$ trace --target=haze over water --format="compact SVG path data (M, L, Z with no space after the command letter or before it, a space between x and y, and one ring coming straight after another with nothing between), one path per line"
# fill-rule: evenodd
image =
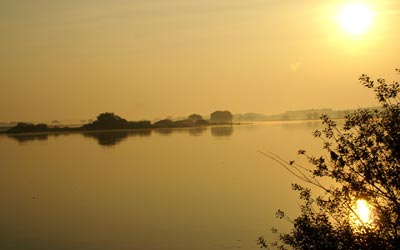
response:
M348 0L298 0L294 1L244 0L120 0L116 1L44 0L27 1L1 0L0 5L0 65L2 69L0 100L0 112L0 122L19 121L44 121L94 118L101 112L113 112L130 120L163 118L167 116L186 116L192 113L205 115L217 110L229 110L234 113L254 112L272 114L291 110L321 108L348 109L374 106L373 95L356 81L363 72L376 77L391 77L398 64L400 34L398 30L400 3L396 0L363 0L375 14L372 22L363 34L352 34L343 29L343 24L357 30L346 17L344 21L336 18Z
M311 132L320 126L314 122L271 123L248 125L168 130L164 129L138 133L108 132L89 135L78 134L18 137L0 136L0 151L2 155L2 172L0 186L1 205L0 249L44 249L132 249L177 250L257 249L256 240L258 236L267 234L271 227L287 229L290 225L274 218L275 211L280 208L286 210L293 218L298 212L296 193L290 190L290 184L299 180L258 152L258 150L274 152L289 159L296 159L296 150L303 148L320 153L319 141L311 139Z

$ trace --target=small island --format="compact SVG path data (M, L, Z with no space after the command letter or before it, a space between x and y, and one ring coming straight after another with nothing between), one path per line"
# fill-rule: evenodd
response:
M129 121L111 112L100 113L95 120L78 127L61 127L56 125L50 126L46 124L42 123L37 124L21 122L4 132L8 134L31 133L56 132L70 132L112 130L122 130L141 129L164 128L172 128L195 127L214 125L225 125L232 124L233 116L230 111L216 111L210 114L210 120L205 120L201 115L195 114L191 114L186 119L174 121L170 119L164 119L153 123L150 121L145 120L139 121Z

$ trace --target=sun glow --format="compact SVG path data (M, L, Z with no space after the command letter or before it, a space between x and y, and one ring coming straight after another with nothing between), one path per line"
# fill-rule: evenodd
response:
M371 206L366 200L360 199L358 200L357 200L353 206L353 210L355 214L352 214L351 219L353 225L357 227L362 226L373 227L373 210Z
M368 203L364 200L357 200L356 204L357 204L356 208L356 212L360 218L360 220L364 223L372 222L371 221L371 212L369 208Z
M341 10L338 16L339 22L343 29L349 33L355 35L360 35L366 33L369 29L374 19L375 15L374 11L372 9L368 4L360 2L356 2L354 3L350 3L345 5Z

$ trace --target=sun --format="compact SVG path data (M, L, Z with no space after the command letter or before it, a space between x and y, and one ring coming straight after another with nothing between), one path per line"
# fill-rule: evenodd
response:
M362 223L371 223L372 219L371 218L371 211L369 207L369 204L364 200L357 200L356 204L356 212L358 215L358 216Z
M358 229L361 227L366 227L373 228L374 226L374 222L375 216L373 207L365 200L363 199L360 199L356 200L352 207L352 212L350 216L351 225L352 225L354 229Z
M356 35L360 35L366 33L369 29L374 20L375 14L370 5L360 2L353 2L355 3L350 3L343 6L339 13L338 18L340 24L344 30L351 34Z

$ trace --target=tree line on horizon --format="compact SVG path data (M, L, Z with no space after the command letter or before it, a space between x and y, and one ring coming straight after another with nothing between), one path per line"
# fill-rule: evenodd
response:
M150 121L145 120L139 121L129 121L111 112L100 113L95 120L76 128L53 126L51 127L44 123L37 124L21 122L6 131L6 133L42 132L56 132L79 131L107 130L122 129L140 129L163 128L168 128L189 127L200 126L215 125L232 124L233 116L230 111L216 111L210 114L210 120L205 120L201 115L195 114L189 115L186 119L175 121L168 119L163 119L153 123Z
M333 119L344 119L346 116L355 111L351 109L343 110L334 110L330 108L322 108L320 109L292 110L277 114L268 115L261 113L250 112L244 113L240 113L232 114L232 122L245 122L268 121L281 121L304 120L317 120L322 115L327 115ZM63 124L60 120L55 119L50 121L49 123L39 123L42 124L51 124L50 126L54 127L56 126L61 127L59 126L71 127L72 125L68 126ZM12 121L10 122L0 122L0 127L7 128L13 127L22 122ZM176 117L168 116L166 119L173 121L184 120L189 117ZM93 123L93 119L84 120L79 120L79 124ZM211 117L207 116L203 116L199 115L203 120L209 121ZM23 122L25 123L32 124L32 122Z

